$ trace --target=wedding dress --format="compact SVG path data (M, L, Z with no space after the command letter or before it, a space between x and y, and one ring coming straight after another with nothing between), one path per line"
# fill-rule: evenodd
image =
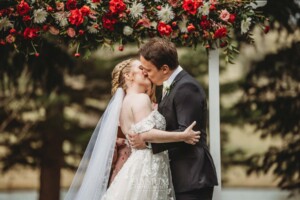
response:
M150 149L139 150L133 149L132 153L112 182L109 188L107 188L110 175L114 151L116 142L121 108L125 93L122 88L118 88L115 94L110 101L106 109L98 123L93 133L85 151L71 185L63 200L173 200L175 197L171 177L168 154L167 152L162 152L154 155ZM132 126L131 130L136 133L142 133L152 129L152 128L164 130L166 126L165 118L157 111L152 111L147 117Z
M104 195L100 200L174 200L175 198L172 183L167 150L158 154L153 154L150 149L145 149L141 150L133 149L131 155L121 169ZM145 118L139 122L131 126L131 130L136 133L141 134L154 128L155 129L165 130L166 126L166 122L163 116L158 111L154 110Z

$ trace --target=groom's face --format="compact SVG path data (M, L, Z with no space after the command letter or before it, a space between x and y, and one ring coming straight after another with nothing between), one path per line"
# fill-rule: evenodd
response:
M148 61L142 56L140 56L140 60L142 64L141 67L142 71L143 69L143 74L151 80L151 82L155 84L156 85L162 85L165 78L165 76L163 70L159 70L152 62Z

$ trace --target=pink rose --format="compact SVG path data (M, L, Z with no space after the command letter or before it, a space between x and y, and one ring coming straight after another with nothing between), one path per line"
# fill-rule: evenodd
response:
M10 43L14 43L15 41L15 37L13 35L9 34L6 38L6 42Z
M177 7L178 5L178 0L168 0L169 4L173 7Z
M145 18L143 18L139 20L136 24L136 26L142 25L143 26L147 28L150 28L151 27L151 23L149 19Z
M76 34L75 30L72 28L68 28L67 33L69 37L73 38Z
M220 17L219 15L220 19L222 19L224 21L228 21L230 17L230 13L225 9L223 10L221 10Z

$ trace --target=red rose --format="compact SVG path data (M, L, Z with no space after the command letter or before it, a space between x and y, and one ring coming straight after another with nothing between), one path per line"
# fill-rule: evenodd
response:
M50 6L47 6L46 9L48 12L52 12L53 10L54 9Z
M187 28L188 32L192 32L196 30L195 26L193 24L189 24Z
M227 20L231 23L234 23L236 18L236 14L230 14L229 20Z
M9 33L12 34L16 34L17 33L16 29L12 28L13 29L10 29Z
M209 11L213 11L217 9L216 8L215 4L211 4L209 8Z
M85 31L84 33L84 29L83 31L82 29L78 31L79 35L84 35Z
M168 36L172 33L173 30L172 29L170 25L166 24L163 22L159 22L158 27L157 26L158 30L158 31L163 37L163 35Z
M204 30L210 29L208 28L212 25L211 24L209 20L207 20L207 16L202 16L200 23L201 28Z
M23 17L23 21L26 22L31 20L30 16L28 15L24 16Z
M77 1L75 0L67 0L66 4L66 8L69 10L71 10L76 9L77 3Z
M124 0L110 0L109 4L109 8L112 14L115 14L120 13L126 10L126 4L122 1Z
M84 20L84 18L82 13L79 9L75 9L70 11L69 22L74 25L78 26L82 24Z
M226 41L224 43L223 41L220 45L221 48L226 47L228 44Z
M269 31L270 30L270 26L265 26L264 32L266 35Z
M104 15L102 19L103 27L111 31L115 30L114 29L114 25L117 21L116 19L112 17L111 13L107 13L109 14Z
M227 29L224 27L222 27L220 28L215 31L214 38L220 38L228 36L227 35Z
M25 39L33 39L37 37L38 35L38 29L36 28L31 28L27 27L24 31L23 35Z
M201 0L184 0L183 5L182 5L184 10L189 13L193 15L195 15L197 13L198 9L202 4L203 6L203 1Z
M0 45L5 45L6 44L5 40L1 39L0 40Z
M100 3L101 0L92 0L92 3Z
M42 27L43 31L48 31L49 29L49 25L43 25L43 29Z
M23 0L18 4L17 8L17 12L18 10L19 15L23 16L25 15L30 11L30 7L29 7L28 3Z
M80 10L84 16L85 16L89 15L91 11L89 7L85 5L81 8L80 9Z

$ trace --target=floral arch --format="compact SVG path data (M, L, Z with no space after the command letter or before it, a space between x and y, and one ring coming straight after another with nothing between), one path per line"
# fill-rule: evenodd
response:
M233 61L233 55L238 52L232 42L232 37L233 33L242 35L246 38L251 39L250 27L256 24L263 24L260 26L268 32L268 26L263 26L264 17L253 9L254 0L156 0L149 1L141 0L46 0L21 0L11 1L3 0L9 4L0 10L0 45L13 45L16 50L29 54L39 55L40 37L54 37L56 40L65 42L72 46L77 46L74 56L79 56L83 49L88 50L92 50L96 48L100 45L111 45L117 43L121 52L127 43L132 42L140 43L145 38L157 36L169 38L177 44L185 46L195 46L199 44L203 45L205 48L210 49L215 45L225 49L226 61Z
M216 165L219 182L221 174L220 163L220 140L219 82L219 55L218 48L224 48L226 62L232 62L238 50L234 45L234 35L242 36L252 43L253 39L250 31L251 26L259 25L265 33L269 31L269 26L264 24L267 20L260 12L254 9L257 5L256 0L154 0L150 1L144 0L18 0L0 0L0 45L8 45L13 46L15 50L25 54L38 56L42 38L54 38L57 43L65 43L76 50L73 56L78 57L95 49L101 45L108 46L119 44L118 50L122 51L127 43L135 42L139 45L145 38L154 37L164 37L181 46L192 46L201 45L209 51L209 89L210 125L211 129L210 142L211 149ZM220 199L221 186L219 186L214 195L214 199Z

